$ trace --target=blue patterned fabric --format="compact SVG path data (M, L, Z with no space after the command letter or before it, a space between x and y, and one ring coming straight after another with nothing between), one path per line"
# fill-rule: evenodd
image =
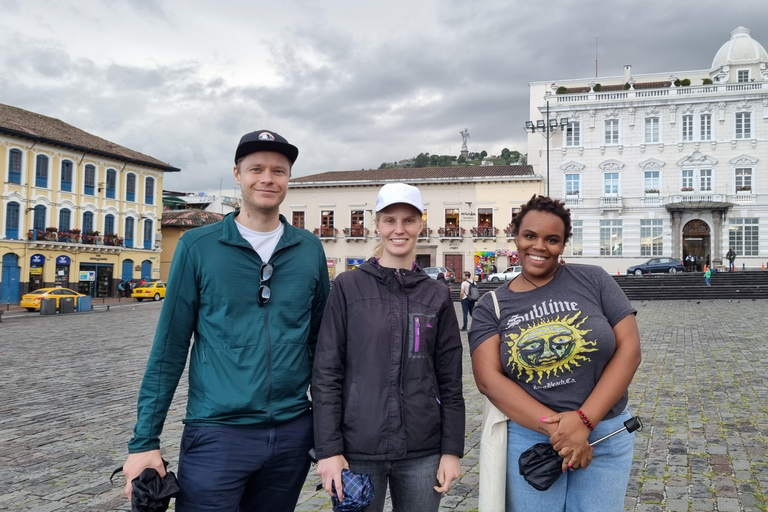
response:
M333 494L332 498L333 510L336 512L359 512L365 509L374 498L374 488L369 474L359 474L347 469L343 469L341 473L344 499L340 503L336 494L335 485L333 485Z

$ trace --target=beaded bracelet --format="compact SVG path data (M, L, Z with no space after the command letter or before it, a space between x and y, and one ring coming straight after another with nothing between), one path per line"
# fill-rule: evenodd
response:
M593 425L586 415L579 409L576 412L578 413L581 419L590 431L591 431L595 430Z

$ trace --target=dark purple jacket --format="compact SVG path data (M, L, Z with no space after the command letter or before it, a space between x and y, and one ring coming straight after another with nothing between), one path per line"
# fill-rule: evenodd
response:
M351 460L396 460L438 454L464 455L465 410L462 389L462 348L456 312L444 285L432 279L417 267L412 271L381 268L373 257L355 270L344 272L337 277L327 303L319 333L312 378L312 392L315 432L315 449L319 459L340 454Z

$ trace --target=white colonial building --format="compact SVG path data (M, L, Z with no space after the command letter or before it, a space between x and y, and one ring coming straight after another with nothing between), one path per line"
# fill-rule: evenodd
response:
M737 251L737 267L761 267L768 258L768 56L763 46L751 38L749 30L739 26L717 53L709 69L637 75L626 65L623 76L562 80L530 83L530 117L535 131L528 131L529 161L541 175L548 176L551 196L563 198L570 207L574 221L574 237L565 256L602 266L611 272L625 272L628 265L659 255L681 258L692 252L701 264L721 265L730 245Z

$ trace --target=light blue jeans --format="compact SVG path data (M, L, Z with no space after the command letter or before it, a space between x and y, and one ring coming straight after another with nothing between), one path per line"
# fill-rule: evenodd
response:
M370 461L348 460L350 468L353 472L370 474L374 488L374 500L365 508L365 512L383 512L387 490L388 483L394 512L437 512L442 495L434 490L434 485L439 485L437 479L437 471L441 456L437 454L418 458L389 461Z
M633 457L634 433L622 432L594 446L593 459L587 468L567 471L546 491L538 491L528 484L519 473L518 459L521 453L536 443L549 442L549 437L518 425L512 421L508 421L508 435L506 512L544 511L549 512L620 512L624 510L624 501ZM619 416L599 423L589 437L590 442L598 439L613 431L623 427L623 422L631 418L630 414L626 408Z

